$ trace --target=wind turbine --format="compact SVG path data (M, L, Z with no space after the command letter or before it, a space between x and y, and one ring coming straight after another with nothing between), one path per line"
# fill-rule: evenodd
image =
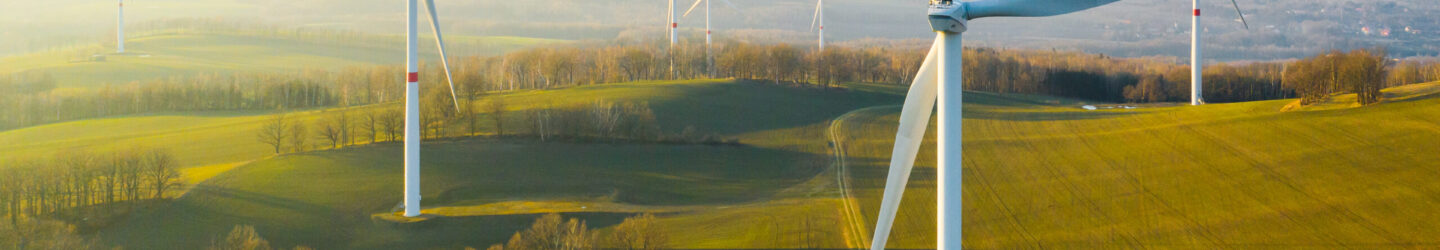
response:
M713 62L714 60L712 50L713 50L710 8L711 7L710 0L697 0L685 13L682 17L687 17L699 6L701 2L705 2L706 35L705 33L706 42L707 67L709 67L710 75L713 76L714 72ZM728 0L721 0L731 8L743 13L743 11L741 10Z
M678 27L678 21L676 18L676 11L675 0L669 0L668 3L667 18L668 22L667 23L669 31L670 45L673 50L678 43L678 37L677 33Z
M818 28L818 38L819 50L823 51L825 47L824 28L824 19L823 4L823 0L818 0L815 13L812 19L812 26L811 24L812 31L816 31L817 26Z
M421 139L420 131L418 55L417 48L417 0L407 0L407 81L406 88L404 150L405 165L404 174L405 178L404 197L404 217L414 217L420 215L420 156L419 152ZM434 0L425 0L428 9L430 20L445 73L450 85L450 89L455 108L459 110L458 99L455 95L453 80L448 65L448 61L435 7Z
M117 10L117 53L124 53L125 51L124 43L125 39L124 30L124 16L123 7L124 9L123 0L118 0L119 4Z
M675 0L668 0L667 15L670 43L670 47L667 54L669 58L669 69L673 76L678 79L678 73L675 68L675 57L678 41L678 21L676 15L676 11Z
M1203 62L1201 38L1201 32L1202 30L1200 22L1201 10L1199 4L1199 0L1192 0L1193 7L1194 5L1192 20L1191 73L1192 92L1191 99L1191 104L1195 106L1204 104L1203 95L1203 84L1202 80ZM1234 7L1244 27L1248 30L1248 22L1245 21L1244 16L1235 0L1231 0Z
M938 140L937 247L942 250L960 249L962 245L962 129L962 48L961 33L967 30L969 20L987 17L1014 16L1052 16L1084 10L1114 2L1119 0L985 0L973 2L955 2L951 0L931 0L929 8L929 21L937 36L936 41L917 74L907 95L902 111L890 168L871 248L877 250L885 247L900 202L932 112L938 101Z

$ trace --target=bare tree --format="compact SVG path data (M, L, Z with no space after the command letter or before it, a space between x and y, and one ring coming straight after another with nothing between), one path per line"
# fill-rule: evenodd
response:
M259 131L257 136L261 143L262 143L272 146L275 154L280 154L287 142L287 138L291 135L291 127L287 119L286 114L281 113L275 115L264 123Z
M120 174L120 185L125 194L125 196L132 206L141 198L142 192L145 188L143 174L145 170L143 159L139 150L129 150L122 154Z
M380 111L373 109L368 109L364 111L360 126L364 130L368 132L366 136L369 143L374 143L379 135L380 125Z
M492 97L487 106L491 118L495 124L497 136L504 136L505 132L503 123L506 110L507 109L505 99L504 97L497 95Z
M397 110L391 109L383 112L380 119L382 127L389 141L395 141L400 136L396 134L403 128L403 113Z
M348 108L341 108L334 122L340 133L340 139L338 143L343 146L352 144L353 136L353 128Z
M293 151L298 153L306 151L307 142L306 137L308 136L308 132L307 128L303 123L299 122L294 122L289 130L290 134L288 137L289 138L290 146Z
M336 115L329 117L323 121L317 122L317 126L316 134L323 140L330 142L333 148L340 148L344 138L344 132L341 124L344 122L343 114L336 114Z
M178 165L170 151L158 149L148 152L145 157L145 162L148 166L147 173L147 177L151 182L154 192L153 199L161 199L169 188L181 185L180 179L181 175L176 169Z

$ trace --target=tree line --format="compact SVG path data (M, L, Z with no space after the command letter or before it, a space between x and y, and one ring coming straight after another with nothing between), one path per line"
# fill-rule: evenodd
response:
M657 223L657 218L652 214L646 213L627 218L617 225L608 234L590 230L585 221L575 218L565 220L558 214L553 213L542 216L535 221L530 228L516 233L504 244L497 244L490 246L486 250L544 250L581 249L631 249L640 250L663 249L669 247L669 234L666 229Z
M25 218L53 218L63 220L74 220L85 217L87 223L101 223L110 216L134 207L139 202L165 199L167 194L182 184L178 163L169 151L158 149L135 149L108 154L99 154L84 152L72 152L58 154L51 158L34 161L15 161L0 167L0 208L13 225Z
M718 43L711 61L702 45L681 45L672 51L667 44L608 41L541 47L495 56L473 56L457 58L452 65L458 96L471 97L499 91L555 88L634 81L716 78L749 79L788 85L827 88L841 82L861 82L909 85L927 50L892 44L871 44L856 48L833 46L823 51L784 44ZM54 122L116 115L174 111L261 110L365 105L403 100L403 68L396 66L358 66L335 70L304 70L288 73L199 74L112 85L91 89L56 91L54 78L42 73L0 74L0 121L0 130ZM1032 50L1000 50L983 48L965 50L965 89L1002 93L1038 94L1106 102L1173 102L1189 100L1189 67L1163 58L1118 58L1086 53ZM1212 65L1205 68L1205 98L1211 102L1234 102L1293 98L1305 85L1284 83L1287 68L1312 66L1296 62L1245 63ZM1393 65L1394 70L1381 75L1386 86L1440 80L1440 63L1411 61ZM441 67L422 66L421 77L423 86L426 95L426 100L449 96Z
M565 220L558 214L551 213L541 216L529 228L515 233L506 243L491 245L487 250L498 250L509 249L516 250L615 249L645 250L664 249L669 246L669 233L657 223L657 219L653 214L645 213L626 218L608 233L590 230L585 221L575 218ZM215 250L261 250L284 249L276 248L250 225L236 225L230 232L217 238L208 249ZM305 246L296 246L292 249L313 249ZM468 247L464 249L476 249Z
M1395 80L1395 76L1387 77L1387 56L1383 49L1360 49L1347 52L1335 50L1320 54L1310 58L1300 60L1290 65L1284 71L1286 87L1296 90L1302 105L1315 104L1329 99L1332 94L1341 93L1353 93L1357 95L1356 102L1361 105L1368 105L1380 102L1381 94L1380 90Z
M462 109L457 113L449 96L436 94L422 100L421 125L421 137L427 139L455 138L478 136L534 138L542 141L617 142L722 145L739 145L739 140L724 138L715 134L703 134L690 127L679 133L665 133L660 128L654 112L648 103L620 103L602 100L575 106L549 106L521 111L511 111L503 96L467 97L460 100ZM404 140L404 112L398 108L376 107L357 107L321 111L319 117L310 119L284 112L279 112L266 118L255 133L256 140L268 146L275 154L294 153L325 148L335 149L353 145Z

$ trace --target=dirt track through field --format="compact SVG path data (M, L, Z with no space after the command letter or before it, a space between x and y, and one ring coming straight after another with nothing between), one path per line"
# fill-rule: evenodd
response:
M841 195L843 209L848 227L847 231L851 237L847 237L846 245L852 248L869 248L869 240L865 237L867 229L866 219L859 211L858 201L853 198L849 190L849 171L847 167L845 149L843 144L846 139L840 131L844 128L844 122L862 112L898 107L894 105L885 105L859 109L848 112L832 120L829 130L830 143L834 153L835 159L833 168L836 173L836 182Z

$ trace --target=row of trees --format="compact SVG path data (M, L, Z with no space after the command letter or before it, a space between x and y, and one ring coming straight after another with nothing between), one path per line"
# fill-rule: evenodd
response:
M671 50L669 45L645 43L599 42L529 49L498 56L474 56L455 59L452 65L458 96L473 98L488 92L524 89L543 89L631 81L705 78L710 77L766 80L777 83L824 87L845 81L909 85L927 51L891 43L860 48L832 47L822 51L783 44L763 45L734 42L717 44L711 61L703 46L683 45ZM0 76L0 104L0 130L60 121L125 114L174 111L253 110L296 109L342 105L354 106L403 100L403 68L396 66L362 66L332 71L306 70L290 73L201 74L106 86L96 89L56 91L54 78L42 73ZM1113 58L1102 55L1053 51L973 49L965 51L965 89L1003 93L1038 94L1113 102L1167 102L1189 100L1189 67L1157 58ZM1206 101L1231 102L1290 98L1305 85L1281 83L1287 63L1214 64L1204 70ZM1440 64L1409 62L1394 65L1394 73L1382 75L1389 86L1440 80ZM426 100L438 100L451 94L443 81L422 81ZM421 79L441 79L445 76L440 67L422 67ZM465 117L451 108L442 116Z
M1285 69L1285 83L1288 88L1295 89L1301 100L1302 105L1318 103L1328 99L1332 94L1345 92L1357 94L1357 102L1361 105L1367 105L1379 102L1381 95L1380 91L1387 83L1387 57L1384 51L1380 49L1362 49L1348 52L1332 51L1310 58L1297 61Z
M27 94L23 91L16 94L0 94L0 129L30 126L52 122L127 114L182 111L259 110L290 108L328 107L338 104L341 99L333 85L306 79L325 79L314 76L326 74L314 73L281 74L271 73L248 73L229 75L204 74L185 77L176 77L119 85L107 85L99 88L68 91L40 91ZM38 83L19 83L20 86L46 86ZM20 78L46 80L52 77L20 77Z
M14 224L23 217L52 217L64 219L102 217L122 208L119 204L134 205L138 201L164 199L167 192L182 184L178 170L179 164L169 151L156 149L136 149L105 155L82 152L63 153L42 161L15 162L0 168L0 208Z
M536 109L525 112L524 118L532 135L537 136L542 140L558 137L571 138L579 138L583 137L594 138L621 139L648 141L658 139L661 135L655 116L648 103L616 103L599 100L587 107L567 108L552 108Z
M552 107L528 110L507 120L508 108L502 96L492 96L483 101L473 97L462 99L462 112L456 112L449 96L425 98L422 104L428 106L421 115L422 137L430 139L488 134L496 136L516 135L537 137L541 140L563 139L570 140L619 140L676 143L724 143L716 136L700 136L693 132L667 136L661 132L653 110L648 103L620 103L598 100L588 105L556 108ZM376 108L360 107L324 111L318 119L307 119L282 112L268 118L256 133L256 140L271 147L276 154L299 152L322 147L337 148L360 143L373 143L403 139L403 110L391 108ZM521 123L524 130L506 132L506 123ZM491 130L486 130L482 125L489 125Z
M668 246L668 233L659 225L654 215L647 213L625 219L608 234L590 230L585 221L574 218L565 221L559 214L546 214L536 220L529 229L515 233L506 244L491 245L488 250L501 250L505 249L520 250L604 249L625 249L644 250L663 249ZM208 249L215 250L269 250L276 249L250 225L237 225L228 233L214 240ZM292 249L313 249L305 246L297 246Z
M487 250L533 250L592 249L665 249L668 245L668 232L658 224L655 215L647 213L624 219L607 234L589 230L585 221L573 218L566 221L558 214L547 214L537 219L530 228L514 234L506 244L498 244L490 246Z

